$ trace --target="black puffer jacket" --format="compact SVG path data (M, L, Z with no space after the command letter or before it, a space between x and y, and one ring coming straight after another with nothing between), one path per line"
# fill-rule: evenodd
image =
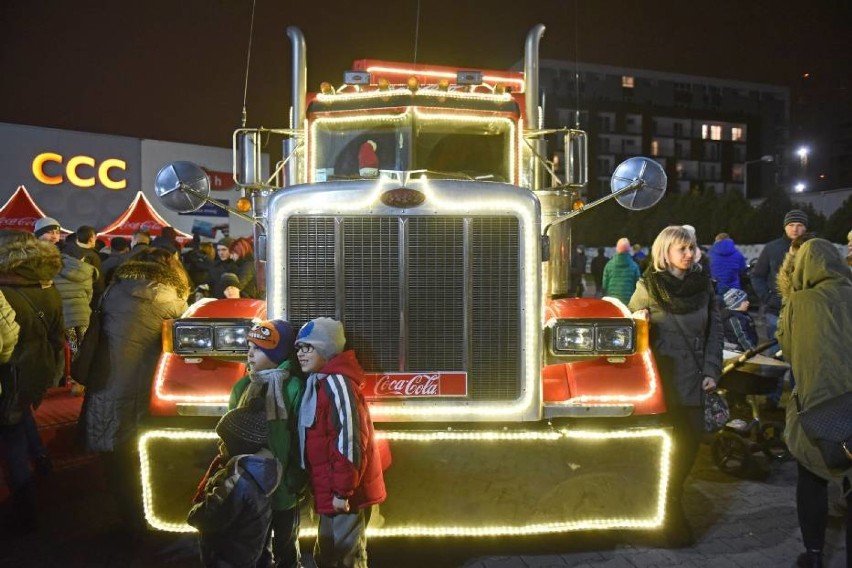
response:
M21 381L21 401L25 404L39 405L47 389L55 384L64 370L64 326L61 298L51 282L61 268L61 258L57 247L45 241L29 240L22 242L9 243L0 247L0 288L15 313L15 319L20 327L18 342L9 362L17 367Z

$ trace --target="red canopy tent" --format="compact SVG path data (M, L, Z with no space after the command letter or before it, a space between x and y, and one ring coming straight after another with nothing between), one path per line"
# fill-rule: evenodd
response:
M33 232L35 223L39 219L47 216L36 204L24 186L19 187L0 210L0 229L15 229L29 232ZM63 233L68 233L69 231L63 229Z
M150 236L154 237L159 235L164 227L169 226L168 222L159 215L140 190L133 201L121 216L108 226L98 233L98 237L110 242L112 238L120 236L130 240L136 231L147 231ZM192 240L192 235L176 230L179 240L183 245Z

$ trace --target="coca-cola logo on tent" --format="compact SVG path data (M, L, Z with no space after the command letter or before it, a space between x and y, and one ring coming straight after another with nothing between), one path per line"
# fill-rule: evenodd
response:
M36 217L21 217L19 218L0 218L0 228L5 228L32 231L36 221Z

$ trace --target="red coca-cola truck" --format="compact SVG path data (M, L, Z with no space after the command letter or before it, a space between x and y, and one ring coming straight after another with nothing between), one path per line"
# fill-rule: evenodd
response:
M371 537L523 535L606 529L654 529L663 523L672 444L660 380L649 346L647 326L615 298L569 298L568 268L572 246L571 219L610 197L633 210L652 206L665 193L665 173L654 161L634 157L619 166L612 179L612 195L584 205L580 198L586 181L586 136L581 130L542 127L538 82L538 47L545 28L539 24L528 33L523 71L496 71L359 60L338 87L325 82L318 93L306 93L306 43L298 28L287 29L294 50L291 125L285 129L239 129L234 135L235 181L254 227L258 268L265 277L266 300L204 300L164 327L164 351L153 382L149 419L139 440L146 518L154 528L173 531L193 530L184 522L189 498L214 449L212 425L224 411L231 385L245 373L246 332L252 318L286 318L297 327L319 315L339 319L368 376L365 392L377 433L390 458L385 474L388 496L367 528ZM162 169L156 191L167 206L186 212L208 201L209 182L200 168L181 161ZM285 157L268 180L260 176L260 141L281 136Z

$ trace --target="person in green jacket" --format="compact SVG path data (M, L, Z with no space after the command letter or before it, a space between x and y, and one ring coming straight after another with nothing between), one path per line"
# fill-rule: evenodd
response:
M805 552L797 559L797 566L823 566L823 552L828 521L828 485L830 481L841 482L846 506L846 566L852 566L852 466L842 471L829 468L817 447L805 434L799 416L799 406L804 411L852 391L852 352L849 348L849 339L852 328L852 275L835 245L823 239L815 238L804 242L794 254L787 254L779 270L778 288L782 303L777 335L784 358L790 363L796 382L791 402L787 404L784 438L790 452L798 461L798 476L796 488L797 513Z
M282 464L284 473L282 481L272 496L272 520L259 566L275 566L293 568L301 566L298 536L300 525L299 505L305 493L308 477L300 465L296 435L297 414L305 388L295 357L294 342L296 333L293 327L283 319L256 322L247 334L249 374L239 380L232 389L228 406L229 410L247 405L252 398L259 397L264 399L269 429L269 447L272 453Z
M630 255L631 249L630 241L626 238L620 238L616 246L616 255L608 261L604 268L603 277L603 295L618 298L624 305L628 304L636 288L637 282L641 276L639 267Z

